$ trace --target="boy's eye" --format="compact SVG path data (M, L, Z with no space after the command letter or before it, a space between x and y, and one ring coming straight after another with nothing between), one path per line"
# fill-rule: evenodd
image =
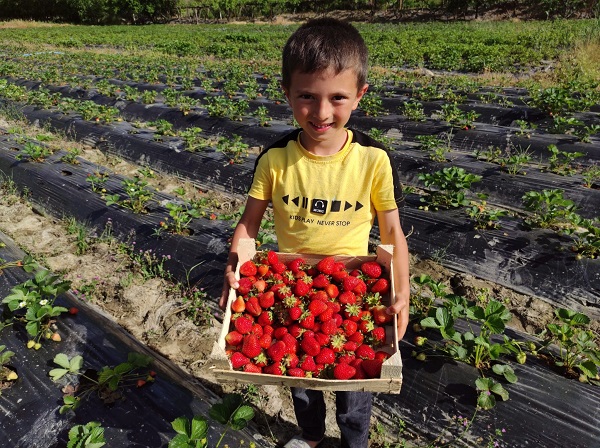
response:
M336 101L341 101L345 99L346 99L346 97L342 95L337 95L333 97L333 100Z
M300 97L302 99L311 99L312 97L312 95L308 94L301 94Z

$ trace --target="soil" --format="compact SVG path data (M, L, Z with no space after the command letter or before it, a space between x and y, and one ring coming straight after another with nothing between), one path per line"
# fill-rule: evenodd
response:
M67 232L67 222L48 215L44 211L15 194L3 193L0 199L0 230L8 235L23 249L52 271L63 275L72 282L75 296L90 303L152 349L169 359L200 380L203 384L219 393L233 391L233 387L219 385L205 367L208 357L221 330L220 312L216 307L216 297L210 303L206 325L198 326L184 315L187 308L180 289L163 279L145 279L138 273L128 257L120 251L118 242L102 242L97 238L88 238L90 246L83 254L78 254L77 237ZM446 269L434 261L413 256L411 260L411 272L416 275L427 274L437 281L443 281L453 293L472 298L485 289L495 298L503 301L512 311L514 317L509 326L516 330L535 333L553 318L553 310L550 305L533 297L525 296L498 285ZM261 386L250 392L248 396L262 413L254 420L274 441L281 444L298 432L289 391L281 387ZM58 145L81 148L84 159L106 166L116 173L132 175L138 167L79 143L54 141ZM327 438L322 448L335 447L339 434L335 420L333 394L328 394ZM179 179L158 175L151 182L159 191L170 192L180 186L190 188ZM214 197L215 202L221 205L223 213L241 205L242 197ZM40 130L18 123L25 132L35 136ZM16 125L0 119L0 127L6 129Z

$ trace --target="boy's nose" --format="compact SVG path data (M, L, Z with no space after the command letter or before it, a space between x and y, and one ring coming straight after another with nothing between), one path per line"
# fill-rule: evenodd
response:
M330 117L331 109L330 104L326 101L322 101L317 103L313 112L316 118L320 120L325 120L329 118Z

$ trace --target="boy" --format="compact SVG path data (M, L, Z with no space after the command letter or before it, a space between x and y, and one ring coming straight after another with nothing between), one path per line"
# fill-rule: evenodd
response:
M220 305L225 306L229 287L238 288L234 273L237 260L237 245L240 238L256 238L266 206L272 202L278 246L281 252L333 255L341 254L361 256L368 255L369 232L377 216L381 243L394 245L394 276L396 291L394 304L388 308L388 313L398 315L399 338L404 337L409 317L409 293L408 252L398 213L399 185L396 171L386 151L378 144L365 135L345 128L350 116L367 90L367 48L358 31L351 24L327 18L308 21L290 37L283 51L282 84L287 100L300 127L262 152L256 163L253 181L244 212L234 232ZM372 398L369 392L336 392L336 419L341 432L341 447L346 448L365 448L368 444ZM315 448L325 436L325 404L321 391L291 388L297 422L304 432L286 444L286 448Z

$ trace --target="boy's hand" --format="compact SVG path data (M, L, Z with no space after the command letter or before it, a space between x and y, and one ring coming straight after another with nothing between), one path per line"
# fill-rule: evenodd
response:
M236 289L240 286L235 277L235 273L233 271L229 271L225 273L224 282L221 296L219 302L219 307L223 310L225 310L227 304L229 293L230 288Z
M387 308L388 314L397 314L397 326L398 336L399 340L402 340L406 332L408 326L409 320L409 295L400 293L395 295L395 300L394 304Z

